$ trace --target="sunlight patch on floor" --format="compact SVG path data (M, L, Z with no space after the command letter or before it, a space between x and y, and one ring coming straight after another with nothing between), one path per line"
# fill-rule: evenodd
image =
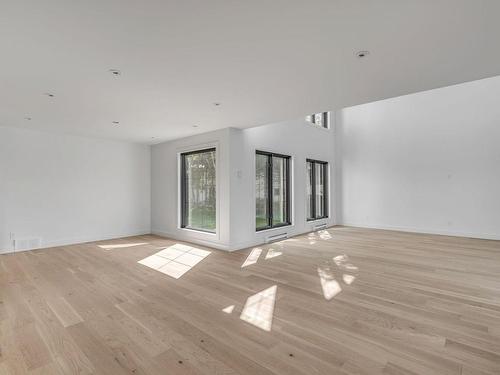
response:
M177 279L182 276L211 253L210 251L200 249L181 244L175 244L141 260L138 261L138 263Z
M358 269L358 267L353 265L353 264L348 263L348 264L343 265L343 268L350 271L357 271Z
M338 282L335 276L335 272L342 275L337 278L347 286L351 285L355 281L357 276L352 274L358 272L358 267L349 262L349 258L345 253L332 258L333 262L329 261L318 267L317 270L324 297L326 300L330 300L340 293L342 291L342 287L339 281Z
M250 253L244 262L241 266L241 268L243 268L256 263L260 256L262 252L262 249L260 248L254 248Z
M275 285L249 297L246 302L240 317L240 319L266 331L271 331L274 308L276 298L277 286Z
M345 284L350 285L353 283L356 278L355 276L347 274L343 274L342 278Z
M271 259L279 256L282 255L282 252L275 250L272 248L270 248L267 252L266 256L265 257L266 261L267 259Z
M336 265L338 266L343 263L347 261L347 259L348 259L346 254L342 254L342 255L335 256L333 259Z
M320 278L321 285L324 297L326 300L330 300L342 291L342 289L340 285L335 278L333 273L329 267L325 266L326 267L318 267L317 269L318 275Z
M349 259L347 255L346 254L342 254L333 258L334 261L337 266L338 267L345 270L350 271L357 271L358 267L350 263L349 264Z
M133 247L138 246L150 244L144 242L142 243L135 243L115 244L110 244L96 245L102 249L109 250L123 248Z
M222 311L228 314L231 314L233 311L235 307L235 305L232 305L228 306L226 308L222 309Z
M322 230L317 233L319 233L319 237L323 240L328 240L332 238L331 233L326 230Z

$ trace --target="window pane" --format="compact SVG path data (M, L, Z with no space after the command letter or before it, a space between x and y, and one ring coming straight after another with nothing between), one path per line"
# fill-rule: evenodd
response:
M306 116L306 121L307 121L320 127L327 128L329 127L328 122L329 124L329 112L321 112L323 113L318 113Z
M313 192L313 163L309 162L307 162L307 173L306 194L307 194L306 199L307 219L312 219L314 218L313 207L314 203Z
M268 170L267 166L269 157L266 155L256 154L256 222L256 228L262 228L268 226L268 215L269 217L268 208Z
M318 113L313 116L315 116L314 123L319 126L321 127L324 126L323 123L323 113Z
M324 189L325 185L325 164L315 163L316 187L315 185L316 193L316 218L325 216L324 203L325 205L325 193Z
M185 187L183 207L184 223L185 227L210 231L215 231L216 227L216 164L215 149L209 151L183 155L185 175L184 178Z
M286 161L284 158L273 156L272 161L273 176L272 176L273 198L272 196L273 210L273 225L285 223L287 222L286 208L287 200Z

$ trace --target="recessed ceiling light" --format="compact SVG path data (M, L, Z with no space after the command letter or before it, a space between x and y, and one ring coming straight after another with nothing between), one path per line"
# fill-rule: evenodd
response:
M113 124L118 125L119 123L119 121L112 121Z
M371 52L364 50L366 51L360 51L356 52L356 56L359 58L363 58L369 55L370 53Z
M48 93L44 93L44 95L52 98L56 96L55 95L51 93L47 92Z
M218 102L214 102L214 104L213 102L214 106L219 106L222 104Z
M109 69L109 73L110 71L114 76L118 76L121 75L121 71L117 69Z

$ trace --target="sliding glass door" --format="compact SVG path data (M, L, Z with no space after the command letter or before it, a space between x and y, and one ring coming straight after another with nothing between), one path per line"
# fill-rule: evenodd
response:
M328 179L327 175L328 167L328 163L326 162L308 159L306 164L307 166L306 206L307 214L307 220L314 220L328 217L328 185L327 183Z
M290 176L289 169L290 157L282 155L259 151L256 151L256 230L268 229L290 224Z

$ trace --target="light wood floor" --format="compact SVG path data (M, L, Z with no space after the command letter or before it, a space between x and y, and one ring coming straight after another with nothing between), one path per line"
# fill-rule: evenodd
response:
M255 250L245 267L241 267L253 249L229 254L215 250L177 279L137 262L178 242L154 236L142 236L0 256L0 374L287 374L462 374L500 374L500 242L337 227L262 247L260 252Z

